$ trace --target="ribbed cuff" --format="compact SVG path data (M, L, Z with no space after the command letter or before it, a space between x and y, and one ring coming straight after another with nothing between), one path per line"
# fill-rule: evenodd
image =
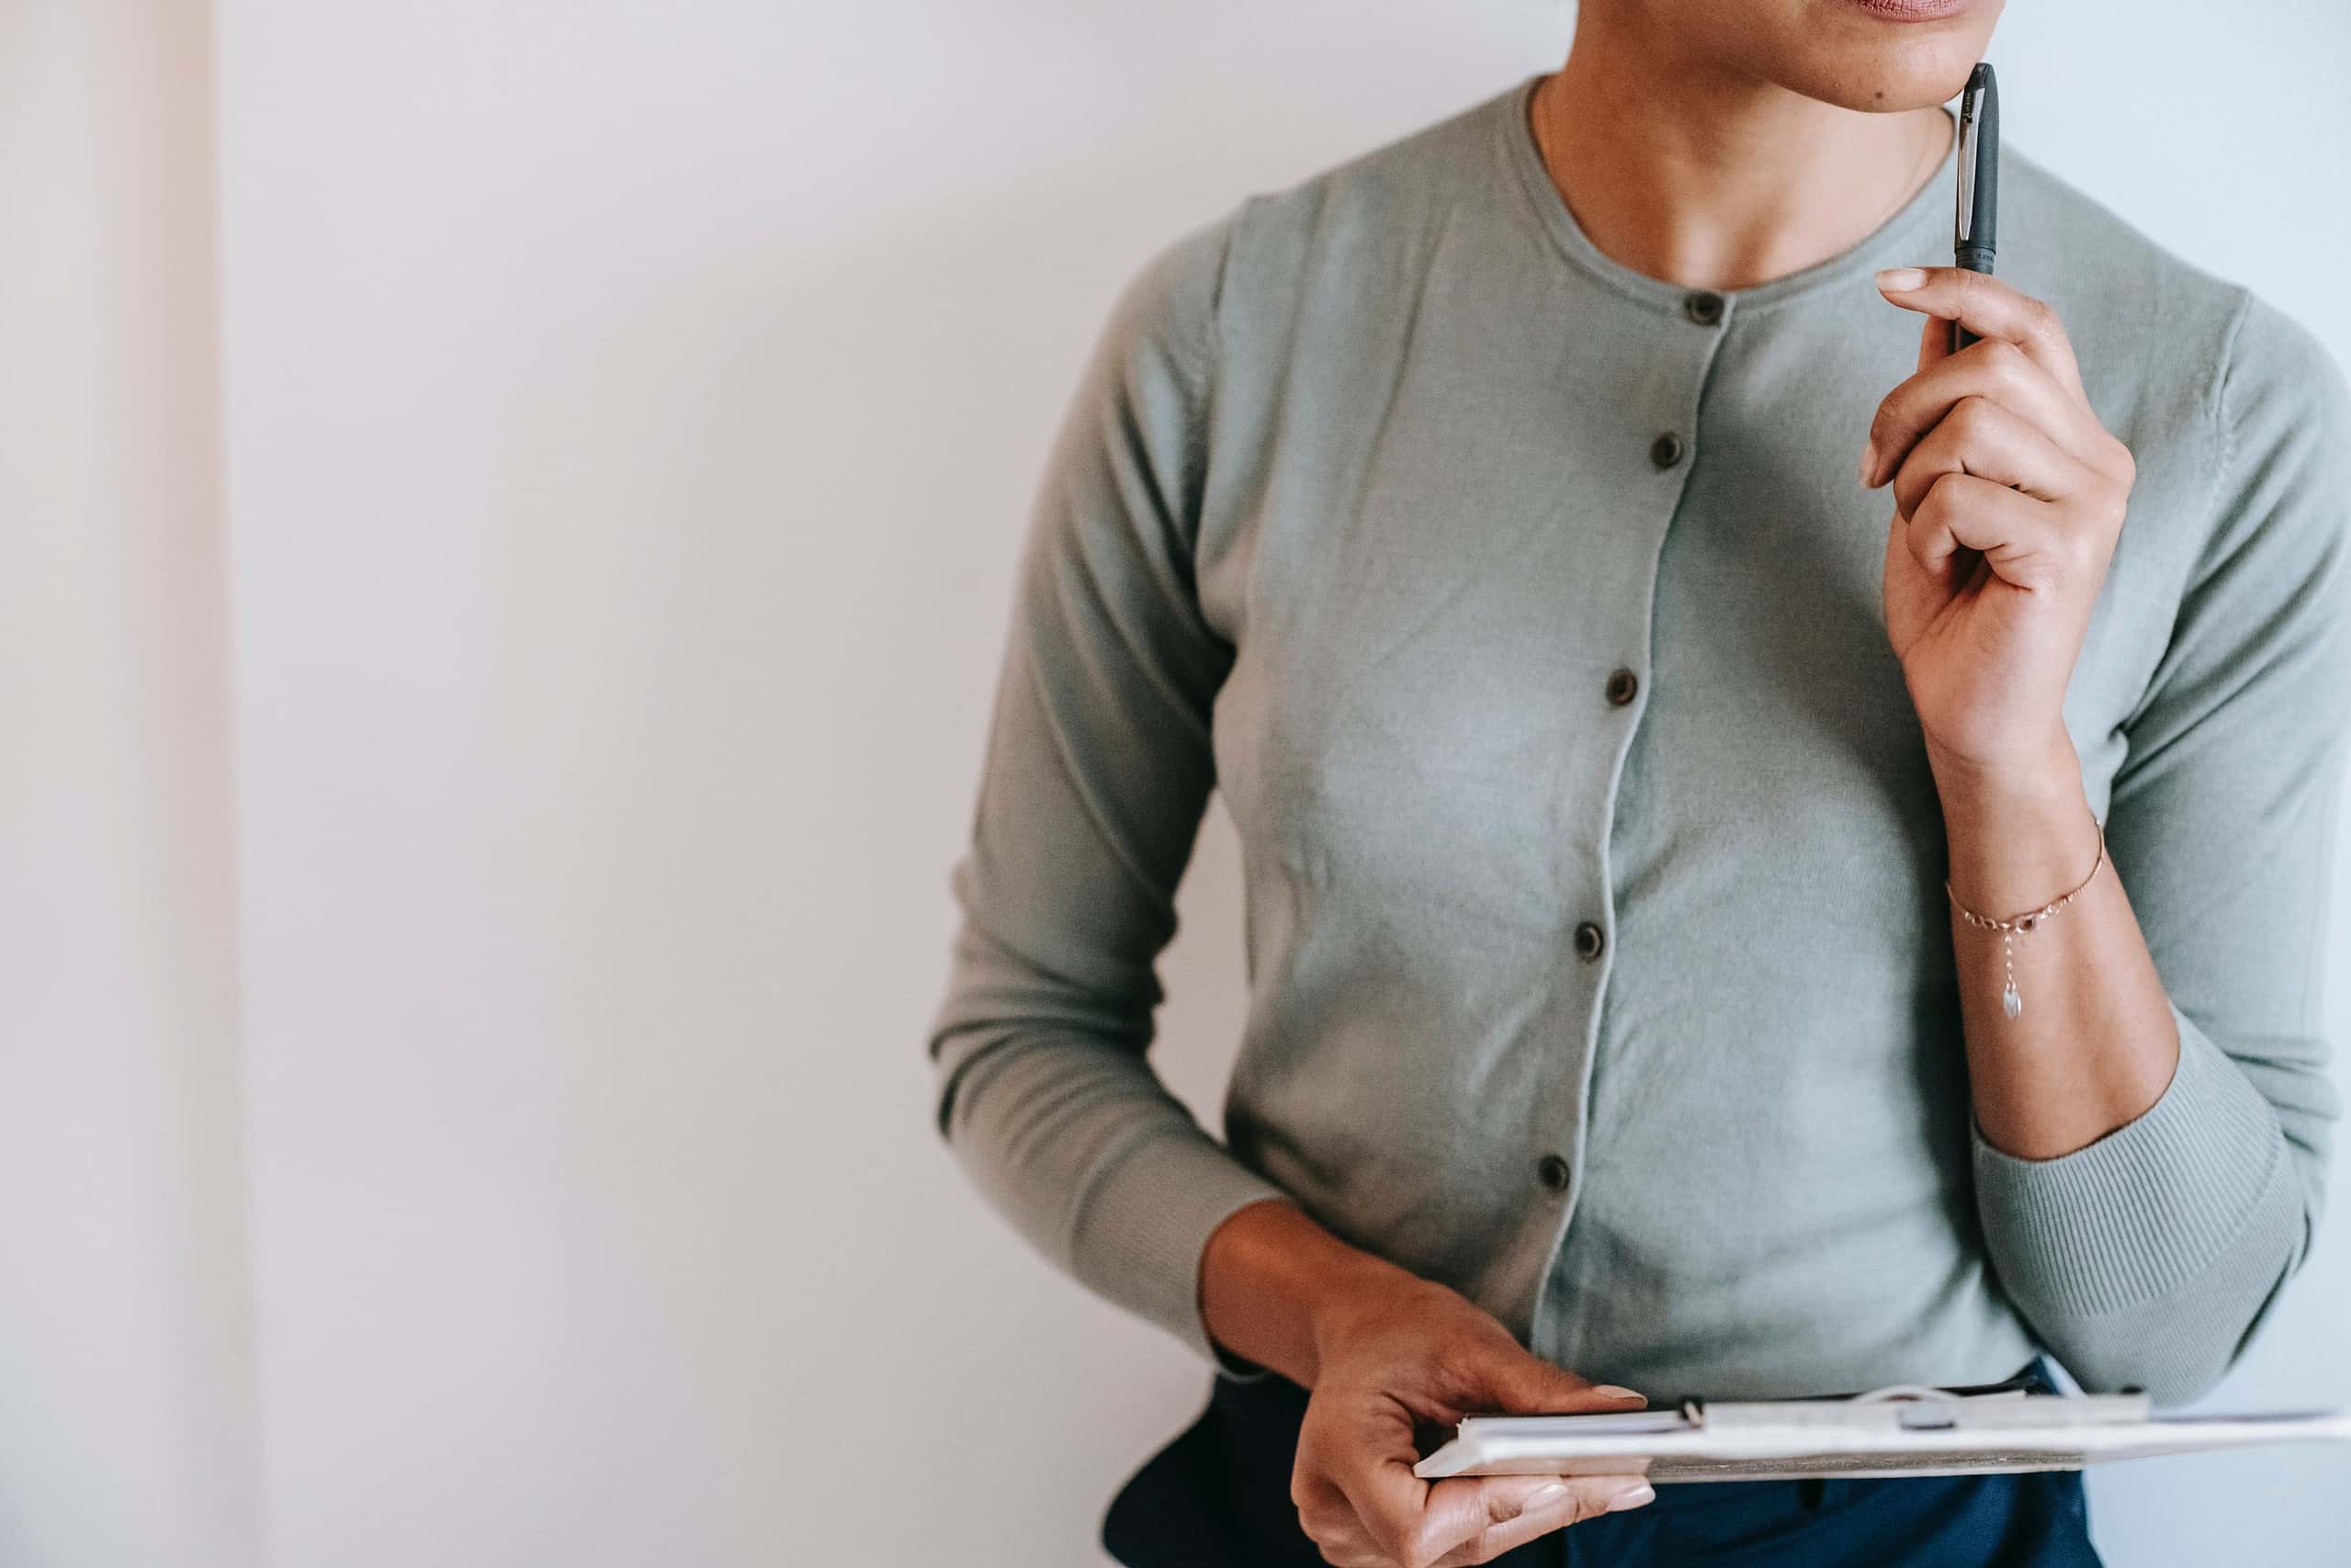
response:
M2179 1064L2163 1096L2139 1118L2084 1148L2047 1161L2019 1158L1995 1148L1972 1128L1974 1181L1987 1243L2011 1293L2029 1307L2092 1317L2165 1297L2208 1269L2255 1223L2286 1178L2287 1147L2273 1110L2243 1072L2175 1003L2171 1008L2179 1040Z
M1071 1240L1073 1269L1080 1280L1106 1297L1159 1324L1211 1361L1219 1376L1247 1382L1265 1377L1264 1370L1223 1351L1207 1334L1199 1305L1200 1266L1207 1240L1226 1218L1252 1202L1288 1195L1238 1162L1223 1145L1196 1132L1152 1135L1121 1158L1090 1189L1075 1217Z

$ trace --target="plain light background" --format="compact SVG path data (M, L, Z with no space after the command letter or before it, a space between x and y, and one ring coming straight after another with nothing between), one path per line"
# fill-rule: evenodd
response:
M1046 446L1113 293L1152 251L1190 226L1555 65L1572 15L1548 0L1084 5L1078 0L700 0L661 6L574 0L0 1L0 197L28 233L0 255L0 1560L13 1564L460 1565L1096 1563L1095 1522L1115 1484L1197 1409L1205 1369L1052 1272L974 1195L932 1130L922 1035L944 976L950 867L966 829L1016 554ZM2017 2L1995 39L2009 139L2198 263L2254 285L2349 359L2350 19L2333 0L2281 2L2245 27L2184 0L2118 6ZM2095 1480L2097 1532L2114 1564L2338 1561L2351 1537L2351 1461L2325 1451L2139 1463ZM1162 1069L1212 1122L1242 1010L1235 845L1212 815L1167 962ZM2351 1178L2343 1163L2322 1248L2214 1408L2351 1404ZM2335 1039L2351 1042L2351 987L2335 987Z
M250 1289L236 1016L235 905L217 373L207 19L200 6L0 3L0 1562L10 1568L254 1563L258 1549Z

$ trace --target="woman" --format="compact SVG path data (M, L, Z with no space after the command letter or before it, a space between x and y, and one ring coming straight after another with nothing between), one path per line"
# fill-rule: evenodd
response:
M1283 192L1257 196L1156 257L1121 299L1053 456L1031 536L970 851L954 878L966 918L934 1040L943 1128L997 1204L1077 1277L1215 1358L1210 1410L1113 1505L1105 1540L1126 1562L2095 1562L2074 1475L1648 1487L1623 1480L1415 1480L1416 1437L1468 1411L1613 1410L1684 1393L1757 1397L2038 1375L2044 1348L2086 1386L2191 1399L2231 1366L2309 1245L2333 1119L2316 963L2343 751L2351 400L2323 350L2267 306L2177 260L2013 152L2003 172L2001 281L1949 271L1954 94L1986 45L1998 0L1585 0L1565 67ZM1220 1145L1197 1128L1145 1065L1172 897L1212 784L1223 789L1244 847L1251 1007Z

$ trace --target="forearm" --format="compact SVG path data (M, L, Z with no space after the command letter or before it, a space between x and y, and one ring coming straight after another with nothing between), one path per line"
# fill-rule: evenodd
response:
M2039 767L1992 776L1935 758L1935 774L1946 820L1951 896L1972 911L2004 919L2051 902L2080 884L2096 861L2097 874L2058 914L2009 940L2009 961L2024 1004L2015 1019L2001 1005L2005 976L2003 932L1972 925L1953 913L1952 927L1974 1114L1984 1137L2000 1151L2025 1159L2051 1159L2080 1149L2137 1119L2157 1101L2175 1075L2179 1050L2170 1003L2111 856L2098 862L2097 831L2071 741L2060 733Z
M2274 1110L2239 1065L2168 997L2110 856L2063 910L2015 940L2015 973L2024 1006L2013 1020L2002 1010L2001 934L1953 919L1974 1114L1974 1181L1986 1247L2006 1291L2049 1347L2087 1387L2142 1386L2165 1404L2195 1398L2219 1380L2300 1254L2308 1226L2298 1170ZM1938 767L1950 842L1952 894L1970 908L2005 919L2070 891L2097 857L2097 836L2069 745L2053 750L2046 773L1999 783Z
M1209 1237L1200 1269L1202 1315L1211 1339L1226 1351L1310 1389L1318 1381L1323 1338L1341 1319L1350 1304L1392 1289L1423 1283L1407 1270L1338 1239L1289 1201L1255 1202L1231 1214Z

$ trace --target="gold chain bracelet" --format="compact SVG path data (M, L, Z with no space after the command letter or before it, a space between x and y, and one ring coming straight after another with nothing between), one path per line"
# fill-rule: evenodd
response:
M2081 884L2051 903L2003 920L1978 914L1961 905L1947 877L1944 886L1954 908L1965 921L1980 928L2000 931L2003 934L2004 984L2002 1005L2004 1015L2012 1020L2020 1014L2022 1004L2013 974L2013 942L2018 935L2029 932L2066 906L2095 879L2105 860L2105 847L2102 818L2093 816L2098 833L2097 859Z

